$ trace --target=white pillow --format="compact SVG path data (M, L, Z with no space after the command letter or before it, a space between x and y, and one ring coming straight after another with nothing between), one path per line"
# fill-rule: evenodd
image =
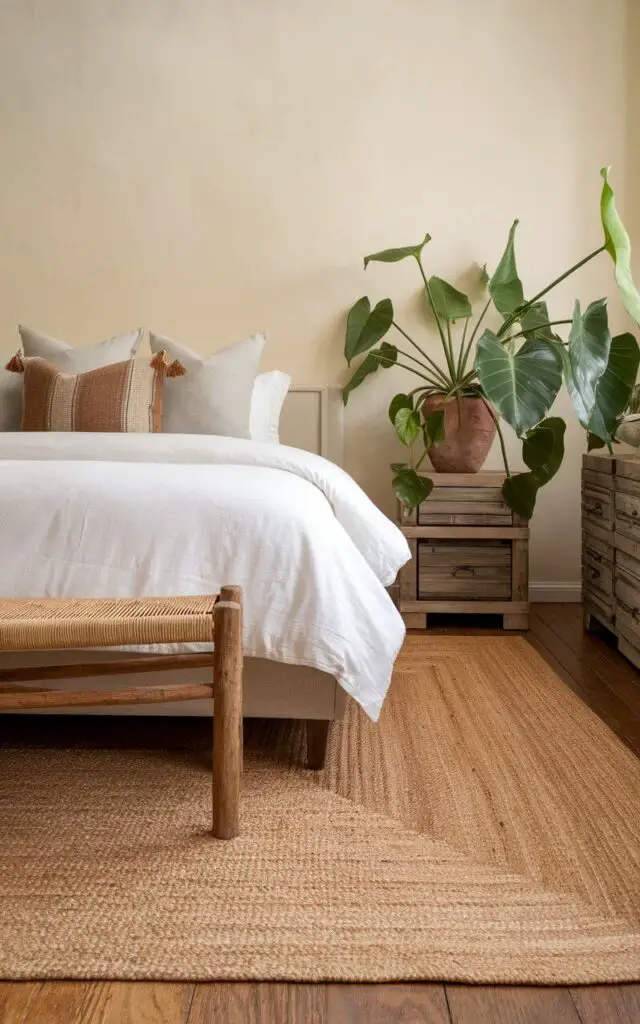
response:
M206 357L199 354L180 343L150 331L150 344L153 353L165 349L171 361L178 359L185 367L186 375L166 380L163 397L163 433L211 434L244 438L250 438L250 414L252 394L259 364L266 341L265 334L259 334Z
M143 335L142 329L119 335L85 348L75 349L67 343L20 325L19 331L25 356L45 358L62 371L70 373L81 373L132 358L136 353ZM23 390L23 378L21 374L0 373L0 431L17 431L21 430Z
M279 422L282 408L292 380L289 375L281 371L271 371L260 374L256 377L252 393L250 415L250 434L251 440L279 444Z

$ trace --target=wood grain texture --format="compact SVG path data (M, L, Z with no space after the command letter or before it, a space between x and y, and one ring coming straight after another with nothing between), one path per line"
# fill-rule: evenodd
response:
M446 992L452 1024L552 1024L582 1024L568 989L533 987L495 987L446 985Z
M328 985L328 1021L343 1024L413 1024L449 1024L450 1020L444 986L440 984L383 984L379 985Z
M0 712L11 709L16 710L41 709L51 707L74 707L113 706L175 702L202 699L211 699L213 692L213 684L181 684L161 686L142 686L129 689L107 691L35 690L0 693Z
M0 1023L5 1024L23 1024L32 1005L41 987L41 982L0 982Z
M242 589L235 586L222 587L219 601L214 608L214 630L215 640L213 676L214 684L215 714L213 726L213 835L219 839L231 839L238 835L240 828L240 799L243 752L243 690L242 686L243 650Z
M194 988L192 984L101 982L48 982L41 987L24 1020L24 1024L183 1024L187 1021Z
M165 655L139 656L111 662L95 662L87 664L68 664L0 669L0 683L9 682L23 682L39 680L93 677L125 674L132 671L141 672L187 668L191 669L212 666L214 656L206 654Z
M596 986L577 988L572 988L570 992L580 1017L582 1024L636 1024L640 1019L640 985Z
M218 984L197 984L188 1020L190 1024L261 1024L323 1024L330 1019L342 1022L342 1018L329 1018L327 1014L327 987L323 985L236 983Z

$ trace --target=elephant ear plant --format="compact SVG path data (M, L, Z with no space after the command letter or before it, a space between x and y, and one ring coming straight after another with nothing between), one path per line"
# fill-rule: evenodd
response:
M416 261L427 301L434 318L444 357L439 363L397 323L390 298L381 299L373 308L367 296L358 300L348 313L344 352L348 363L364 355L342 393L345 405L351 392L378 369L400 366L414 373L418 385L407 393L395 394L388 411L399 440L410 449L409 462L392 465L393 484L400 501L412 509L430 494L431 481L417 473L428 451L444 440L444 417L442 409L425 416L423 402L431 395L449 399L482 398L497 427L506 474L503 490L504 501L516 512L530 519L534 509L538 490L555 476L563 460L565 421L549 413L564 381L580 423L587 432L589 449L611 445L634 388L640 360L639 346L631 333L610 336L606 299L593 300L584 310L577 300L569 317L551 320L544 297L556 286L604 251L613 259L615 280L626 311L640 324L640 297L632 280L629 238L616 209L614 194L608 180L608 168L604 168L600 210L605 242L527 300L517 271L515 249L516 220L511 227L503 256L490 278L484 271L482 283L489 295L474 323L471 299L443 279L425 274L422 251L430 240L428 233L419 244L386 250L367 256L363 262L394 263L408 258ZM525 472L511 473L500 420L505 421L521 440ZM499 326L494 330L482 324L492 307ZM569 330L566 340L554 330L562 326ZM395 344L384 339L393 328Z

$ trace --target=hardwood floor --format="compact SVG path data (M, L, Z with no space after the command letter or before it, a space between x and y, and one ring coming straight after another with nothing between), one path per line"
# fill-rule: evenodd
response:
M640 1024L640 985L557 988L428 984L343 985L102 983L0 983L0 1024L329 1024L387 1024L394 1021L404 1024ZM580 605L536 604L534 608L528 639L562 678L636 754L640 757L640 674L603 637L583 635ZM471 632L463 626L457 632Z

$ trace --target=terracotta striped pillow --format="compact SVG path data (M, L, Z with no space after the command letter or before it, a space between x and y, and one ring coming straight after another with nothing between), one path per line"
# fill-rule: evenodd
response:
M185 371L181 363L175 361L170 365L165 352L160 352L149 361L142 359L132 359L78 374L63 373L47 361L39 357L27 358L17 355L7 365L6 369L24 373L24 398L21 430L26 431L132 432L161 432L164 376L181 376Z

